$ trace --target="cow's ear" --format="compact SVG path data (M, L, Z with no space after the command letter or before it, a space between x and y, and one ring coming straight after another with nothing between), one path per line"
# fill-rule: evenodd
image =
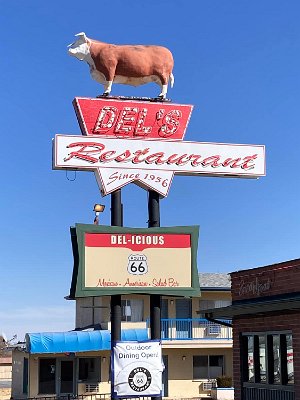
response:
M79 37L85 40L86 42L87 39L86 34L84 32L80 32L80 33L74 35L77 37Z

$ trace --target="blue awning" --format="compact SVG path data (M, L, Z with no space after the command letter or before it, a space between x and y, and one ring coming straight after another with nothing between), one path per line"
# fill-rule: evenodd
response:
M93 331L81 331L59 332L35 333L27 333L25 337L26 343L26 351L31 354L52 353L73 353L91 351L110 350L111 346L111 332L107 330L97 330ZM121 335L121 340L128 341L137 341L148 340L148 329L128 329L126 330L122 330Z

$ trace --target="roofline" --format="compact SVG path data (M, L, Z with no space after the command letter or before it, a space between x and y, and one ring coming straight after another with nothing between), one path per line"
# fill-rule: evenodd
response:
M216 319L216 318L231 319L235 317L242 317L250 315L262 315L266 313L285 311L286 312L293 312L300 309L300 295L295 296L290 298L286 298L279 296L275 299L261 299L258 301L252 302L238 303L234 303L230 306L219 308L205 310L205 316Z
M300 258L296 258L298 259L293 259L285 261L277 262L278 263L269 264L261 266L254 267L236 270L229 273L230 276L237 273L262 269L270 267L281 267L284 265L291 263L293 263L293 266L300 265Z
M200 285L200 290L203 291L229 291L229 292L231 291L231 287L201 287Z

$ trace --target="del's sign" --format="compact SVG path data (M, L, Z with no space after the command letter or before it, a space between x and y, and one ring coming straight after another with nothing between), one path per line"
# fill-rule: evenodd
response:
M107 136L123 138L150 139L163 139L182 140L184 136L191 114L193 106L188 105L165 103L156 103L147 101L122 101L114 99L103 99L75 98L73 104L81 130L83 135L88 135Z
M105 99L75 98L73 103L83 136L56 135L54 142L53 161L53 169L89 170L94 172L102 194L107 195L129 183L133 182L144 188L154 190L164 197L168 194L174 174L227 177L257 178L265 175L265 147L261 145L191 142L184 142L183 140L193 107L188 105L159 102Z

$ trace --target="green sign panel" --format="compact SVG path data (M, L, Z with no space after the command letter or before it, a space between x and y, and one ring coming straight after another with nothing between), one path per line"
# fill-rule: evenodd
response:
M132 228L78 224L71 228L71 235L74 259L74 268L70 294L71 298L91 296L110 295L135 293L142 294L154 294L184 296L198 296L200 291L196 259L199 230L199 226L147 228Z

